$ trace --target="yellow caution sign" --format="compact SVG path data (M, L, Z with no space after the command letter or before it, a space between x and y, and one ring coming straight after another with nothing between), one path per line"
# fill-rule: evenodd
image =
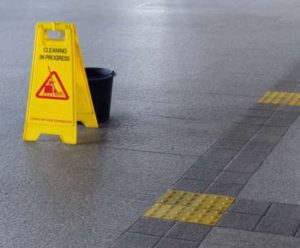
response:
M90 93L87 78L84 67L75 25L70 23L38 23L36 27L35 40L31 76L24 132L23 138L27 141L36 141L41 134L59 135L63 143L72 144L77 144L77 121L81 121L86 127L91 127L96 128L98 125Z

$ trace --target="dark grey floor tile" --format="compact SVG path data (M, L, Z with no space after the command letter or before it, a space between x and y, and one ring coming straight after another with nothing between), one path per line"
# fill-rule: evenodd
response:
M245 145L247 141L243 140L234 140L223 138L214 145L215 147L234 150L239 150Z
M249 125L251 124L256 125L260 125L264 124L269 117L260 117L250 116L246 116L242 118L239 122L240 123L245 123Z
M195 179L195 180L212 181L220 174L220 170L214 170L199 168L192 167L184 174L183 178Z
M295 236L295 237L300 238L300 225L298 229L298 230Z
M199 168L215 170L223 170L227 164L227 162L223 161L208 161L202 158L200 158L193 164L192 168Z
M199 246L199 242L195 242L183 240L176 239L164 238L163 239L159 241L159 243L154 247L157 248L197 248Z
M237 140L241 140L246 142L250 140L256 133L251 132L235 131L229 131L225 134L224 138L228 139Z
M289 204L279 203L273 203L270 208L266 214L268 216L279 216L282 218L289 219L293 219L300 220L300 205Z
M276 146L277 142L262 142L250 141L243 149L243 151L260 152L271 152L272 149Z
M181 179L175 183L176 184L172 186L173 189L186 191L195 192L204 192L204 191L207 187L209 184L209 182L207 181L202 181L190 179L184 178Z
M237 196L241 191L244 185L236 184L226 184L213 182L206 190L205 192L213 194L225 195L232 196Z
M132 232L145 234L157 236L162 236L173 226L175 222L173 221L162 220L150 218L142 217L132 225L128 232Z
M199 248L299 248L300 240L296 238L283 236L279 235L274 235L265 233L261 233L253 231L248 231L229 228L216 227L212 229L212 230L202 242Z
M218 226L230 228L240 229L245 230L250 230L248 231L254 230L256 226L261 218L261 216L241 213L227 212L222 218L218 224Z
M266 104L256 103L250 108L253 109L262 110L266 110L273 111L273 112L277 110L278 106L279 105L270 104Z
M296 106L282 105L280 106L279 106L278 110L282 111L286 111L291 112L289 111L295 112L299 114L300 114L300 107Z
M166 235L166 237L170 238L181 239L200 242L201 241L202 241L211 228L210 226L206 225L195 224L189 223L177 222L170 230Z
M271 203L263 201L258 201L247 199L241 199L237 198L229 210L229 211L242 213L260 215L264 215L264 214L267 210L269 207Z
M224 171L216 178L215 182L220 183L229 183L242 184L246 184L248 181L252 176L252 174L250 173L244 173L236 172Z
M142 234L132 233L124 233L113 245L112 247L115 248L153 248L160 238L160 237L146 235Z
M268 216L264 216L260 222L256 229L256 231L261 232L276 234L278 234L288 236L294 236L296 232L299 225L299 221L295 220L288 219Z
M261 127L263 125L256 125L244 123L238 123L236 124L232 127L231 127L229 131L234 132L244 132L253 134L257 132Z
M292 92L293 92L296 87L296 85L294 84L290 84L284 83L282 84L278 84L271 87L271 90L274 91Z
M297 118L299 115L299 113L291 111L285 111L279 110L275 112L265 124L267 126L287 126L287 127L291 125Z
M294 119L284 119L277 117L272 117L263 125L268 126L279 126L288 127L296 120Z
M237 153L237 151L233 150L218 148L213 148L207 152L203 157L204 160L211 161L220 161L229 162Z
M299 113L292 111L285 111L278 109L280 110L278 110L271 116L273 117L285 119L290 119L295 120L299 115Z
M264 161L269 154L269 152L267 151L252 151L242 150L232 161L232 162L243 163L258 163Z
M254 173L262 164L262 162L251 162L236 160L235 160L231 162L223 169L226 171L242 172L247 173Z
M249 116L262 117L270 117L273 113L273 111L271 110L254 109L249 109L246 113L245 116Z
M287 130L287 127L276 127L266 126L262 128L253 139L253 141L264 142L275 142L279 141Z
M286 80L282 81L280 81L275 84L271 87L271 90L276 91L277 88L277 91L292 92L296 88L299 83L300 82L298 82L294 80L292 81Z

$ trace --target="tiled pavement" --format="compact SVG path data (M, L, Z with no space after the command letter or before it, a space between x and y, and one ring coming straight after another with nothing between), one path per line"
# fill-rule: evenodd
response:
M114 246L135 248L157 246L161 247L242 248L300 248L300 231L291 235L297 220L293 205L300 205L299 154L300 134L298 113L300 107L252 104L268 91L281 92L288 98L291 91L299 92L300 22L297 0L256 0L248 1L226 0L151 1L129 0L50 1L46 0L0 0L0 67L0 110L0 157L0 247L11 248L71 247L76 248L108 248L116 241ZM95 130L78 128L78 146L64 146L54 137L43 137L38 143L24 143L21 138L25 112L35 23L39 21L71 21L77 24L85 65L113 68L118 74L114 81L111 121ZM201 192L231 193L237 200L216 226L197 225L183 222L152 219L135 222L170 188ZM265 211L265 203L287 206L293 214L276 208ZM252 228L257 218L261 218L253 231L243 230ZM237 181L228 183L228 175ZM279 213L276 219L272 213L275 209ZM249 203L238 203L243 198ZM270 224L270 217L277 221ZM281 136L287 126L287 133ZM229 225L233 227L223 227L218 225ZM268 158L260 162L268 154Z
M171 220L166 220L158 216L142 217L135 222L130 228L117 239L113 246L117 248L142 247L159 247L163 248L174 247L200 247L204 247L210 241L202 242L212 229L212 233L219 228L224 228L291 237L297 238L291 247L295 247L296 244L300 245L300 223L300 205L271 202L240 198L239 194L252 176L260 167L268 156L300 114L300 108L296 108L298 103L291 104L285 100L264 103L265 96L260 101L247 111L243 118L228 131L204 154L182 176L171 188L176 191L194 192L237 197L230 208L224 213L216 225L209 225L190 223L179 221L171 215L165 215ZM293 84L279 83L274 87L284 90L289 89L290 95L298 84ZM179 206L178 202L174 207Z

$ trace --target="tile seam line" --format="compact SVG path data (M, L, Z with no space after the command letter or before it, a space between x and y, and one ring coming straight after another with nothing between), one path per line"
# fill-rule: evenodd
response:
M256 228L252 230L241 229L233 227L229 227L217 226L212 227L215 228L221 228L225 229L238 230L242 231L258 233L262 234L266 234L275 235L280 237L293 238L300 239L300 238L295 236L297 234L298 228L295 234L293 235L286 235L277 233L273 233L261 231L257 231Z
M264 216L266 216L266 215L270 209L274 202L270 202L269 206L267 208L261 216L261 217L257 223L256 224L253 230L255 232L259 232L257 231L256 230L261 222Z
M250 232L265 234L275 235L280 237L293 238L299 239L299 238L293 235L288 235L276 233L267 232L254 230ZM238 229L236 230L240 230L242 229Z
M150 248L155 248L162 238L159 238L155 243L156 244L152 244L154 245Z
M251 231L237 228L233 227L224 227L220 226L222 228L226 229L230 229L239 230L251 232L260 233L267 234L276 235L282 237L297 238L297 239L299 238L294 235L297 234L298 229L297 229L295 234L291 235L285 235L276 233L272 233L261 231L256 230L256 229L258 225L256 225L255 229L254 229ZM261 218L258 223L260 223L261 219L265 216L261 216ZM220 227L218 226L216 226L216 227Z
M162 152L147 150L132 149L128 148L116 147L111 146L102 147L105 149L105 148L109 149L118 150L123 150L137 152L151 153L156 154L169 155L185 157L192 157L197 158L201 157L199 155L191 154L172 153L166 152Z
M168 237L167 235L176 224L176 223L180 223L179 221L175 221L175 224L160 238L168 238ZM190 241L194 242L199 243L200 246L201 241L200 242L198 241L193 241L188 239L180 238L176 238L178 237L172 239L184 240L185 241ZM202 232L200 233L205 233L205 235L203 239L201 240L204 240L204 239L209 232L210 230L206 232ZM197 225L196 223L195 225Z
M256 230L264 217L265 216L261 215L258 221L251 231L256 231Z
M172 116L163 115L155 114L146 114L153 117L158 117L168 119L183 120L193 121L198 122L202 120L201 118L188 118Z
M298 232L299 230L300 232L300 220L298 220L299 222L298 227L296 229L295 234L294 232L293 237L298 238L296 236Z

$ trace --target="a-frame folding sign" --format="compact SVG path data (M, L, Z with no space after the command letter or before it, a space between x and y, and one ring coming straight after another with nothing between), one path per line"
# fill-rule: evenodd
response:
M63 143L72 144L77 144L77 121L81 122L87 127L91 127L96 128L98 125L90 93L86 73L84 67L75 25L70 23L38 23L36 28L31 77L29 92L25 125L23 137L25 141L36 141L41 134L59 135Z

